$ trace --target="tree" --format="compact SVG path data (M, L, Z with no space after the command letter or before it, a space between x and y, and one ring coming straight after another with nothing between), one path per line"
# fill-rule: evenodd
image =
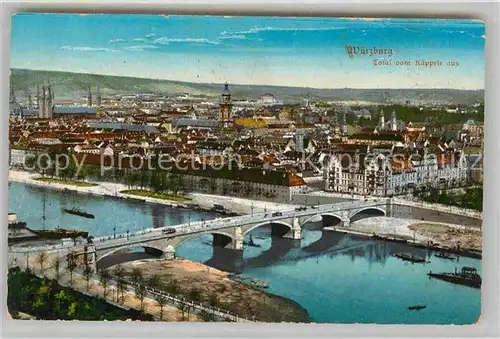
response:
M190 289L189 294L188 296L191 301L196 302L200 302L202 299L202 295L200 289L194 287Z
M102 270L100 274L100 284L103 288L103 297L106 298L107 294L107 287L109 286L110 274L108 270Z
M182 316L182 321L186 320L185 319L185 312L188 311L189 306L188 305L187 303L183 302L181 302L177 307L180 312L181 312ZM189 316L188 317L189 319Z
M70 273L70 283L72 287L73 277L73 273L77 266L75 259L76 259L74 254L70 253L67 256L67 268Z
M122 266L120 265L116 265L114 269L113 268L113 273L118 279L123 277L124 273L124 270Z
M144 285L142 284L136 284L135 287L135 294L136 298L140 300L141 310L143 310L145 295L146 297L146 289Z
M66 318L66 311L69 307L71 303L72 299L71 295L65 290L60 290L55 296L54 304L54 308L55 314L57 318L62 319Z
M167 302L167 298L163 295L161 294L157 294L155 297L155 299L157 303L160 308L160 320L163 320L163 309Z
M40 272L43 272L43 266L45 262L47 259L47 254L44 252L42 252L37 255L36 259L40 266Z
M133 269L131 275L133 284L136 285L137 285L143 282L143 274L140 268L136 267L134 268Z
M219 307L220 301L218 295L214 293L211 293L209 296L208 301L210 306L213 308Z
M155 274L148 279L148 284L151 288L156 289L160 287L161 285L161 279L159 275Z
M125 298L124 297L124 293L127 285L125 281L121 278L119 278L117 282L117 303L119 300L119 294L121 294L121 302L123 303Z
M175 295L179 293L180 291L179 282L178 284L177 280L173 279L167 284L166 289L168 293Z
M48 314L51 310L51 289L48 281L44 279L42 283L36 292L34 298L33 302L32 307L35 312L39 314Z
M87 265L84 269L83 274L86 281L86 287L87 291L89 291L90 283L90 279L92 275L92 269L91 267Z
M55 272L57 282L58 280L59 282L60 274L60 269L61 261L59 257L56 257L53 261L53 265Z
M201 311L199 315L202 320L206 322L214 322L216 320L214 315L213 314L203 310L204 311Z

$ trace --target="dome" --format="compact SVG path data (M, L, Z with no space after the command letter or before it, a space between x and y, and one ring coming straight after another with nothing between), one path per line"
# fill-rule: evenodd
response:
M223 95L229 95L232 93L229 91L228 84L226 81L224 89L222 92Z

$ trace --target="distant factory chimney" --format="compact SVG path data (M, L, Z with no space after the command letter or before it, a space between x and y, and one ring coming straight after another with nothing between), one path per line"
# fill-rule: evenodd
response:
M96 103L97 107L101 107L101 94L100 87L97 87Z
M10 89L9 102L11 103L15 103L16 101L14 90L12 83L11 81L10 85Z
M38 110L41 105L40 104L40 89L38 84L37 83L36 90L36 107Z
M30 92L28 92L28 109L31 109L29 110L33 109L33 104L32 97Z
M90 108L92 105L92 96L90 84L88 88L87 104Z

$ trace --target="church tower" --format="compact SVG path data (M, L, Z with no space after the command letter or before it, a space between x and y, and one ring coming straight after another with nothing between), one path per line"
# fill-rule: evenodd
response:
M53 94L50 83L49 82L47 89L46 101L45 108L45 113L44 117L47 118L52 118L53 106Z
M397 119L395 109L392 111L391 120L391 131L397 131Z
M385 130L385 118L383 109L381 109L379 117L379 124L378 128L380 131Z
M231 94L228 87L228 83L226 83L225 86L224 90L222 92L220 100L219 120L222 121L227 121L231 120L232 116L232 106L233 106L231 98Z
M347 136L347 127L346 116L346 112L343 113L342 124L342 136Z
M39 108L38 106L39 112L39 118L45 118L45 113L46 107L45 109L46 101L46 91L45 84L43 84L41 90L41 96L39 99Z

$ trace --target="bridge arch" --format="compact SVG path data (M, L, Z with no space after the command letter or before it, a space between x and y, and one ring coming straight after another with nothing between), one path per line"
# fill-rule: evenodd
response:
M156 246L150 244L144 243L134 243L115 248L106 253L101 256L96 256L96 264L97 264L103 259L110 256L115 254L121 250L135 248L141 247L146 251L144 252L148 252L148 250L152 250L157 252L159 253L163 253L165 249L161 249Z
M203 235L212 234L214 237L213 245L219 247L225 247L233 242L234 238L232 234L226 232L220 231L208 231L204 232L196 233L191 235L176 237L168 242L175 250L179 246L185 241L195 239Z
M304 225L309 222L313 219L319 217L317 216L321 216L323 222L323 226L326 226L324 221L326 220L324 219L330 219L337 220L339 224L341 221L342 223L342 218L338 214L332 213L320 213L310 216L301 222L301 226ZM330 226L335 226L333 225L327 225Z
M384 208L375 206L370 206L368 207L359 209L352 214L351 214L349 218L351 222L367 218L379 216L386 216L386 211ZM366 216L362 215L364 214L369 214Z
M271 220L263 222L262 222L251 226L243 232L243 235L245 235L256 229L260 227L267 226L271 226L271 235L279 236L283 236L292 230L292 225L289 224L283 221L277 220Z

